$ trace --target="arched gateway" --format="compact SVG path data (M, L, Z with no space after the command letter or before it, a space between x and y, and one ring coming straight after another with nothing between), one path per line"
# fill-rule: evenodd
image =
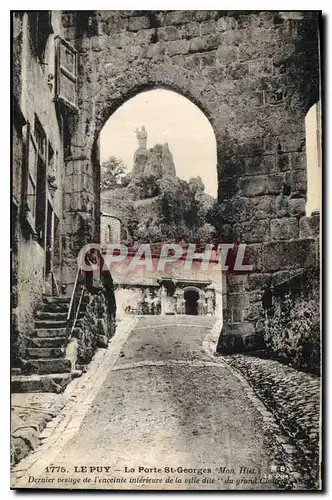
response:
M300 220L304 215L306 191L305 138L305 116L308 109L318 98L314 91L302 96L297 75L285 79L290 52L311 43L302 27L304 13L292 18L287 13L255 12L250 14L219 11L118 11L64 11L62 15L63 31L62 38L77 52L77 72L64 88L67 93L65 101L75 100L70 112L63 112L63 129L66 140L64 157L66 182L64 215L66 234L63 239L62 260L62 280L70 286L74 278L75 260L83 242L98 240L100 232L100 209L98 140L101 129L111 114L129 98L144 90L158 88L170 89L188 98L200 108L211 123L217 143L218 203L217 223L221 242L244 242L247 246L247 254L253 267L251 275L227 275L227 300L224 304L224 333L232 335L250 335L262 330L262 292L274 280L280 281L284 270L309 267L316 264L316 241L312 239L301 240ZM285 97L290 94L297 106L290 106ZM246 40L253 38L249 48Z

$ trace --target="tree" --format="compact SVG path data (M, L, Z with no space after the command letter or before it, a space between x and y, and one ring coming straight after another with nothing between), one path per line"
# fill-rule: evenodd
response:
M111 156L101 164L101 178L100 183L102 192L122 185L122 180L127 173L127 168L121 159L119 159L113 156Z

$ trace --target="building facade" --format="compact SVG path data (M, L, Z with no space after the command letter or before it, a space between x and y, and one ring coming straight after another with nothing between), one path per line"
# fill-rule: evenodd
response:
M13 20L13 166L12 214L13 218L13 275L14 279L13 300L14 329L21 335L29 335L33 328L34 322L33 315L44 294L59 293L63 259L65 221L63 217L64 200L66 195L64 161L66 144L65 137L65 130L69 112L60 99L60 68L63 63L63 54L67 47L65 40L60 11L14 12ZM76 53L71 48L68 57Z
M121 317L127 314L179 315L202 315L213 316L222 319L226 296L223 292L223 285L225 288L225 277L219 270L214 262L206 269L201 269L201 262L194 262L190 269L185 267L185 260L180 260L166 265L164 271L158 271L159 256L153 256L151 264L131 267L132 257L128 258L119 263L115 263L110 266L115 286L115 295L117 306L117 315Z
M121 237L121 223L120 219L116 216L108 213L101 213L100 218L100 224L101 230L100 241L102 245L106 244L113 244L120 243Z

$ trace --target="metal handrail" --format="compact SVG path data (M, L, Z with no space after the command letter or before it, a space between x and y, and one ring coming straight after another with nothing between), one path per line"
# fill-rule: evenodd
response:
M78 319L80 314L83 300L86 293L90 291L88 283L86 280L88 276L82 269L82 267L79 263L77 270L75 278L73 290L71 296L66 322L66 332L68 341L72 336ZM100 266L99 269L102 267L100 260L98 264Z
M71 329L70 333L68 337L68 341L71 338L75 328L79 315L81 308L82 301L84 297L86 290L85 286L83 284L76 311L76 313Z
M74 303L74 299L78 284L80 273L80 267L78 267L76 274L74 285L71 297L69 308L67 316L67 323L70 319Z
M80 266L79 265L76 275L73 290L71 296L66 322L67 341L69 341L72 336L81 309L82 301L86 291L86 287L82 282L83 274Z

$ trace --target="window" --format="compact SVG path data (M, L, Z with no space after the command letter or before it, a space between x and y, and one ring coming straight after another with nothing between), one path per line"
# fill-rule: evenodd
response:
M77 51L69 45L66 41L59 37L56 37L56 76L55 97L58 102L76 111L77 111L76 87L77 75Z
M12 193L13 197L13 201L18 207L20 203L21 194L22 190L22 178L24 163L24 151L23 128L26 124L25 120L17 100L14 95L13 102L13 131L12 154L12 165L13 179L12 184L13 188Z
M26 172L25 200L23 204L23 211L24 219L28 221L32 229L35 230L36 207L37 187L37 170L38 158L37 145L33 134L31 128L30 123L28 123L27 132L27 149Z
M36 212L35 225L37 232L39 243L44 246L45 223L46 209L46 180L47 142L46 135L37 116L35 116L34 131L34 135L37 148L37 180L36 203Z
M34 129L34 135L37 146L38 151L38 155L45 161L46 161L46 146L47 142L46 139L46 135L40 122L37 116L35 116Z
M105 239L105 243L111 243L112 234L111 225L107 225L105 228L105 233L104 235Z
M40 244L44 246L46 206L46 189L47 155L47 138L42 126L37 116L35 116L34 124L33 128L28 124L26 177L24 210L23 212L24 220L28 222L30 229L37 237Z
M174 282L172 281L168 282L166 282L165 285L167 292L167 296L169 297L173 297L176 290L176 286Z
M35 54L43 64L45 54L46 44L50 34L53 33L52 20L52 11L44 11L33 11L29 12L30 37L32 48Z
M47 174L48 188L52 198L53 198L55 193L58 188L57 182L58 174L58 153L53 151L54 150L50 142L48 142L48 161Z

